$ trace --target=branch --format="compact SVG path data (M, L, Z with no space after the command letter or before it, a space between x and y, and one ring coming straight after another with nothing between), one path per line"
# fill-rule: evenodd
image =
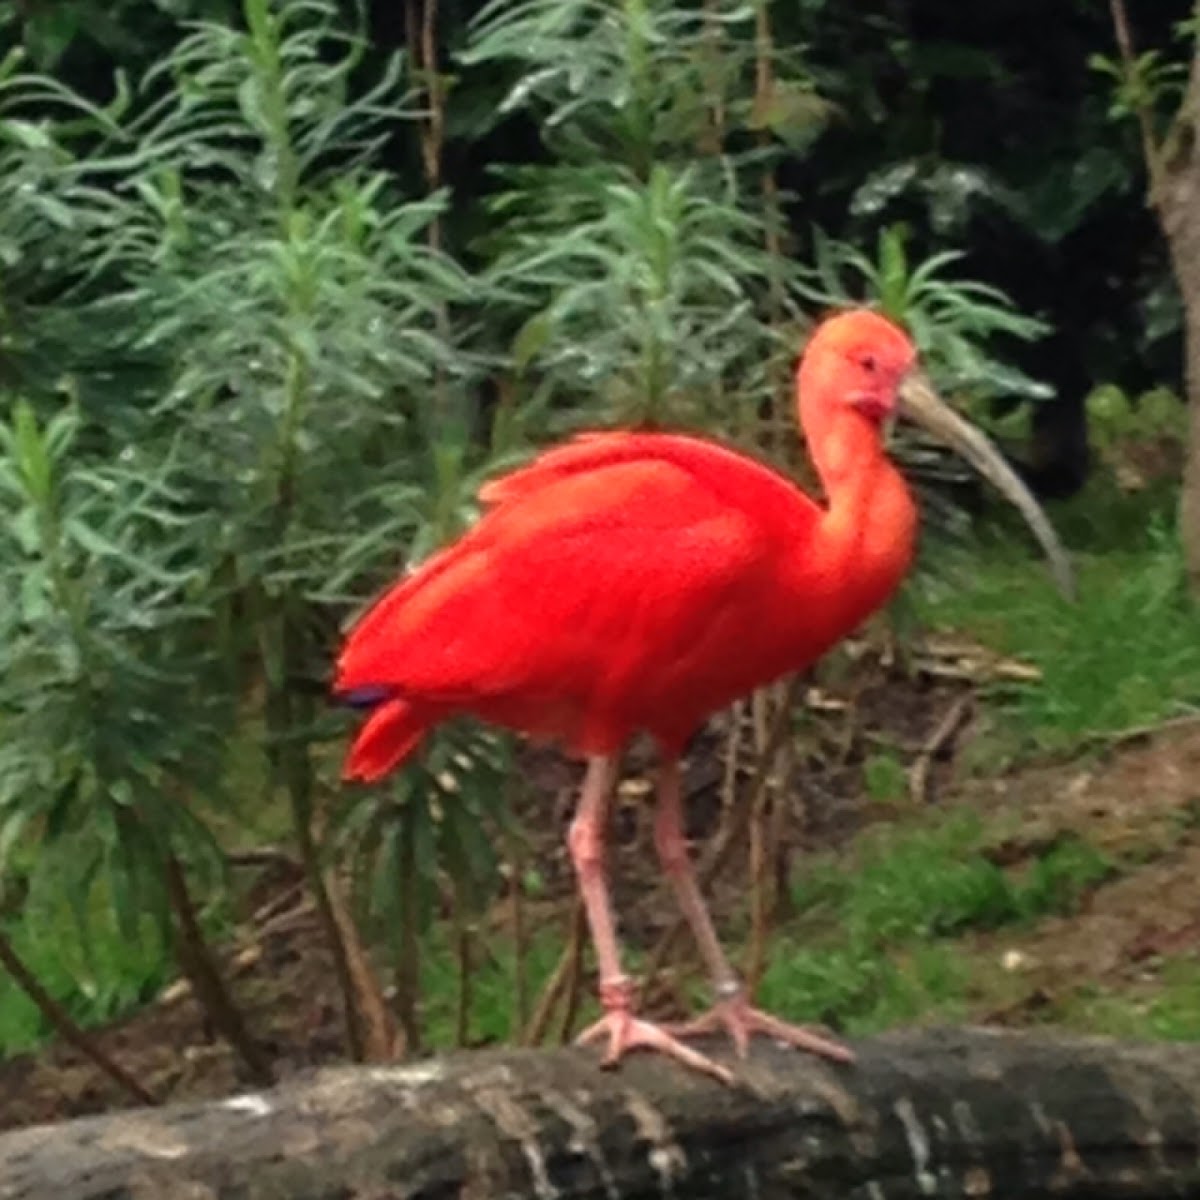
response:
M473 1197L548 1200L750 1197L777 1198L972 1196L1062 1198L1200 1196L1200 1046L1130 1045L1045 1033L953 1030L899 1033L862 1043L857 1066L836 1068L791 1051L760 1044L731 1089L639 1053L614 1072L600 1071L593 1056L577 1050L484 1052L400 1067L343 1068L293 1080L283 1087L214 1103L92 1118L0 1135L0 1200L136 1200L235 1195L242 1200Z
M1153 114L1144 97L1139 96L1136 111L1144 160L1150 184L1149 193L1151 202L1155 203L1158 199L1161 170L1160 150L1155 138L1153 124ZM1136 76L1137 68L1136 55L1125 0L1110 0L1110 10L1116 42L1127 81L1132 81Z
M1185 125L1190 146L1196 140L1200 121L1200 0L1196 0L1192 13L1192 54L1189 68L1188 81L1176 123Z
M117 1062L106 1053L98 1042L81 1027L70 1014L43 986L21 957L4 933L0 929L0 966L6 970L17 985L34 1004L47 1022L57 1034L137 1101L149 1105L157 1104L157 1098Z

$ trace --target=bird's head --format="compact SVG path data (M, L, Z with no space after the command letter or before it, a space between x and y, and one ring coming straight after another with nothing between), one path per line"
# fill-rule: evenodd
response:
M818 326L805 351L801 364L801 397L823 406L830 404L851 408L878 426L897 413L902 382L916 366L917 351L910 337L890 320L871 310L857 309L831 316Z
M828 427L841 413L852 412L875 428L894 416L912 420L959 454L1019 510L1044 550L1059 589L1068 597L1074 594L1073 573L1065 551L1040 505L986 435L941 400L920 367L916 346L900 327L874 311L859 308L830 316L817 327L804 352L798 374L802 424L810 435Z

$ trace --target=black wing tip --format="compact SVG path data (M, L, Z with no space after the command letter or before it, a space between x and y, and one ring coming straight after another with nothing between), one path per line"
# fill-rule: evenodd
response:
M375 708L394 696L394 690L384 685L366 685L334 693L335 701L349 708L360 710L367 710Z

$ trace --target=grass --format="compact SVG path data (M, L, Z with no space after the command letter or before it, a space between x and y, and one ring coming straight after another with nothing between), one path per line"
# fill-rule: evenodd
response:
M123 927L116 913L106 872L97 872L83 888L80 879L66 877L73 867L69 859L43 860L38 871L29 852L13 855L5 883L22 901L0 920L0 924L18 956L43 987L83 1028L102 1025L129 1013L156 997L176 976L177 968L167 929L157 916L134 903L133 930ZM24 991L0 967L0 1058L37 1048L53 1031ZM227 894L194 898L203 905L199 913L200 925L211 946L219 945L232 931L233 915Z
M799 911L795 926L775 944L759 995L765 1004L800 1019L834 1020L861 1034L919 1018L959 1019L981 983L968 951L955 938L970 931L1028 924L1043 916L1074 912L1088 890L1113 873L1109 859L1082 839L1063 839L1017 871L1005 871L986 856L990 835L974 812L965 811L915 828L885 827L864 834L851 860L821 862L803 872L792 897Z
M1085 890L1110 874L1114 868L1106 856L1080 839L1062 839L1020 872L1005 871L986 855L992 837L975 812L964 810L914 827L880 826L863 835L852 861L826 861L809 870L798 880L793 897L803 926L826 923L832 915L853 939L883 945L915 938L944 937L966 928L985 928L1073 910Z
M98 1025L121 1015L152 998L171 979L171 959L152 920L140 921L137 939L125 938L98 887L84 929L62 894L41 896L27 904L20 918L5 921L5 932L19 955L41 984L84 1026ZM38 1047L51 1033L35 1005L4 971L0 969L0 1058Z
M1099 1034L1126 1039L1147 1038L1186 1042L1200 1041L1200 962L1193 956L1178 956L1164 960L1151 987L1145 985L1122 991L1104 990L1091 985L1084 985L1056 1007L1052 1017L1055 1021Z
M476 940L470 986L471 1000L467 1042L472 1045L514 1041L520 1036L514 1012L516 969L515 953L510 937L495 937L484 946ZM425 1033L430 1045L447 1048L455 1044L460 985L460 975L454 953L441 927L434 927L425 939L422 960L422 1011ZM529 937L525 962L528 994L533 1004L555 968L562 948L560 928L541 932Z
M1038 561L984 530L980 545L967 554L960 548L941 550L913 588L913 605L924 628L964 632L997 651L1033 662L1043 673L1038 684L997 686L994 697L1009 726L1000 735L1016 733L1024 749L1034 752L1065 752L1094 739L1153 724L1200 706L1200 609L1187 595L1182 557L1159 499L1152 496L1096 512L1094 493L1062 506L1053 516L1074 553L1079 575L1079 602L1072 604L1057 596ZM1118 541L1098 550L1096 525L1109 513Z

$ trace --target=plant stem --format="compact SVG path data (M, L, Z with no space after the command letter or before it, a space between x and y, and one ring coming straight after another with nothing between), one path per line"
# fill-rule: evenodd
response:
M398 1039L394 1020L367 952L363 945L348 904L343 895L336 877L331 873L325 877L325 887L339 931L340 940L346 951L349 970L362 1027L363 1060L369 1062L386 1062L395 1057Z
M413 809L411 805L406 808L401 834L400 861L398 886L400 915L394 976L396 997L395 1005L397 1017L404 1034L406 1055L418 1054L423 1041L418 1009L421 964L419 931L417 862Z
M138 1102L147 1105L158 1105L160 1101L107 1054L97 1043L44 988L21 958L4 932L0 928L0 964L5 968L16 984L32 1002L46 1021L58 1034Z
M445 87L439 69L437 38L439 0L405 0L405 20L406 42L416 74L420 77L428 103L426 116L419 126L419 140L426 187L431 194L441 187L446 117ZM446 373L440 362L435 368L434 389L435 434L440 434L449 416ZM432 251L438 252L442 249L443 233L442 220L440 214L434 216L427 229L427 243ZM449 316L445 304L438 304L436 315L439 336L449 342Z
M577 905L568 947L567 968L563 989L565 1000L562 1022L560 1028L560 1040L562 1044L567 1044L571 1038L579 1008L583 971L583 959L585 928L583 905Z
M261 653L267 690L266 711L269 738L276 769L287 793L294 831L307 880L333 961L334 972L341 995L347 1048L352 1060L363 1061L364 1049L358 999L348 953L324 879L313 829L314 780L308 731L312 723L311 700L292 691L294 681L302 676L306 660L302 597L289 589L280 600L278 613L261 616ZM274 512L277 545L286 547L292 527L299 451L298 442L309 392L309 373L301 352L292 346L284 386L284 406L278 443L279 468L276 483Z
M289 114L284 84L283 65L280 55L280 16L272 13L266 8L247 2L245 6L252 39L255 47L259 78L261 84L271 146L276 162L276 175L273 188L283 223L294 208L299 182L299 165L289 126Z
M276 698L276 707L282 719L273 732L282 742L280 748L285 786L288 797L294 830L306 876L332 957L335 976L342 997L344 1025L348 1052L355 1061L363 1061L364 1049L358 999L347 950L325 882L313 829L313 770L307 742L299 744L294 741L295 729L307 727L311 718L306 701L283 691ZM295 624L285 612L283 634L285 642L284 664L296 663L294 646ZM285 665L285 678L292 677Z
M173 929L175 950L180 969L191 984L197 1000L217 1031L222 1035L242 1061L255 1085L267 1086L274 1082L274 1075L267 1057L249 1033L239 1010L230 995L206 944L182 864L174 853L168 849L163 856L163 868L168 897L175 918Z
M701 156L718 155L723 152L726 134L727 119L725 87L722 71L722 58L725 40L723 27L720 20L717 0L704 0L704 23L705 31L703 60L705 65L705 78L710 118L710 123L702 132L698 149Z
M632 166L637 177L644 182L649 180L655 160L653 109L653 98L656 81L650 77L651 60L647 35L649 16L645 0L621 0L626 31L626 63L633 102L629 107L634 142Z
M454 897L454 935L458 973L458 990L456 1006L455 1045L460 1048L467 1046L469 1040L472 999L472 941L470 927L465 918L462 888L456 885Z
M585 925L585 911L581 899L576 895L571 912L568 941L551 976L541 992L532 1017L522 1036L522 1044L528 1046L538 1045L544 1037L565 985L576 953L576 945L583 936Z
M516 837L511 839L512 848L509 860L511 873L510 882L510 894L514 964L514 1003L510 1039L516 1041L529 1022L528 940L525 917L523 869L523 858Z

